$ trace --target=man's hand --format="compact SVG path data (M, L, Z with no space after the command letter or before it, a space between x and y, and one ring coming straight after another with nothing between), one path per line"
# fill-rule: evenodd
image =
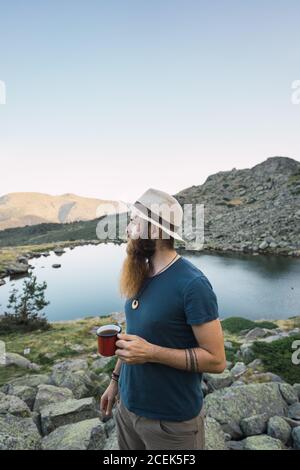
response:
M116 342L116 346L121 349L116 349L115 355L124 362L130 364L141 364L152 361L152 359L155 346L144 339L136 335L118 333L117 337L119 338Z

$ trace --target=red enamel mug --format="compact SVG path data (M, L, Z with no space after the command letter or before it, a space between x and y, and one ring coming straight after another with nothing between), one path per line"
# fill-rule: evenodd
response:
M117 324L109 324L101 326L97 329L98 345L98 353L103 356L114 356L117 348L115 344L117 340L117 333L121 333L122 329L121 325Z

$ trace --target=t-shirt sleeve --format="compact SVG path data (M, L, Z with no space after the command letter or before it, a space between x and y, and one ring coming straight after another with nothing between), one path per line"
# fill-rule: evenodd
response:
M207 278L197 277L186 286L184 293L184 309L186 317L186 322L191 325L194 324L200 324L214 320L219 318L217 297L210 283Z

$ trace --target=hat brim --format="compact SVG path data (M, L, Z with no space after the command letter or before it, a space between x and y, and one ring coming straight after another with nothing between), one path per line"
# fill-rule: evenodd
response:
M133 211L140 217L145 220L150 222L160 228L165 232L175 239L181 241L185 243L185 240L177 233L169 229L165 228L165 227L154 220L147 216L137 208L134 204L128 203L126 203L128 208L127 212L129 212Z

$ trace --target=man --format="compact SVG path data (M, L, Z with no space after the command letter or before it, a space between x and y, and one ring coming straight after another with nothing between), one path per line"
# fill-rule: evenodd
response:
M226 366L223 335L219 319L217 299L209 281L202 271L184 257L179 255L174 248L174 239L182 240L178 232L181 226L183 211L176 199L164 192L150 188L131 207L131 220L127 227L127 256L123 264L120 281L120 291L125 297L126 333L118 335L116 354L118 358L109 386L101 398L101 410L110 415L115 399L117 404L115 417L119 450L180 450L204 448L204 413L201 381L203 372L222 373ZM162 212L160 206L170 210Z

